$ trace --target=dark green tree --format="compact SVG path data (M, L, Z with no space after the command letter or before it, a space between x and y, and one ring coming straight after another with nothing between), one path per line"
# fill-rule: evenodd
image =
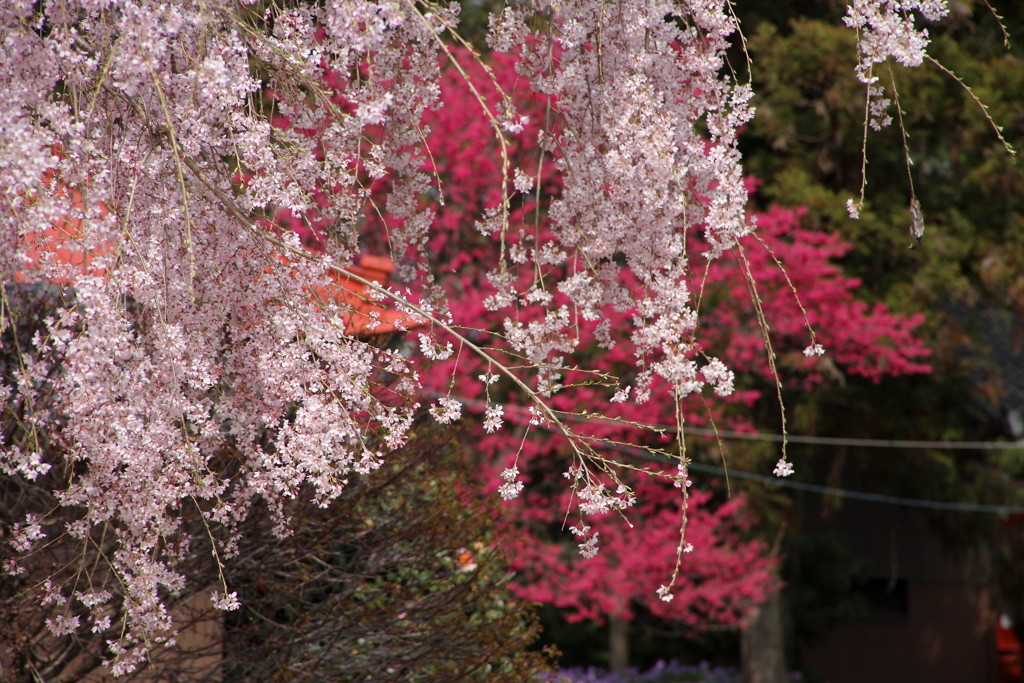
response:
M876 71L891 103L892 126L865 134L865 86L855 79L856 37L837 24L846 6L825 2L739 4L747 37L759 110L745 137L745 169L765 182L754 197L755 205L806 206L805 226L839 234L854 247L840 262L846 272L862 280L861 296L899 312L926 314L923 332L933 351L931 375L884 379L879 385L833 370L831 385L812 393L786 392L790 433L864 438L991 441L1021 438L1013 413L1024 407L1024 374L1019 373L1024 315L1024 170L1005 149L993 127L1016 149L1024 148L1024 55L1018 38L1024 34L1024 9L1016 2L959 2L945 21L929 27L936 61L913 70L886 64ZM789 446L800 479L833 485L857 481L856 488L914 498L1021 505L1024 451L898 450ZM786 575L796 636L809 643L834 625L857 615L857 573L851 564L837 561L846 552L832 540L801 535L801 516L807 508L826 515L843 502L814 496L795 496L757 486L748 487L748 500L761 511L769 535L785 528ZM951 547L970 559L978 578L994 590L998 607L1024 615L1019 526L990 515L937 512L926 515ZM775 448L732 445L732 465L747 468L771 461ZM923 206L925 232L920 245L910 236L912 196ZM858 220L850 219L845 203L860 196L863 167L866 198ZM758 421L769 431L779 430L778 414L767 409Z

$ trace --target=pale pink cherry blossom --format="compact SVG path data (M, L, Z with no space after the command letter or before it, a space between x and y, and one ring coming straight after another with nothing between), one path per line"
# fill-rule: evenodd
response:
M437 405L430 408L430 412L438 423L443 424L449 424L459 419L461 415L462 404L458 401L449 397L443 397L438 400Z
M805 348L803 351L804 356L809 357L821 356L825 354L826 350L821 344L815 343Z
M780 459L777 463L773 471L776 476L782 478L790 476L794 473L794 467L787 459Z
M501 473L501 477L504 482L499 488L499 495L505 500L512 500L519 496L525 485L517 479L519 474L518 467L514 467L506 469Z
M240 606L236 591L225 595L214 591L211 596L211 602L215 609L226 611L233 611L238 609Z
M488 433L493 433L500 429L503 423L502 416L504 412L504 407L500 405L491 405L486 410L483 424L484 430Z
M872 66L892 58L904 66L913 67L922 64L929 41L927 29L916 29L914 22L915 12L932 22L942 19L949 11L946 0L855 0L847 7L847 15L843 20L846 25L858 31L861 60L856 69L858 76L863 83L872 84L879 79L871 74Z
M347 475L372 472L386 450L401 447L417 413L417 363L346 334L346 305L310 296L359 255L368 211L386 218L388 244L404 289L366 283L368 293L440 331L418 337L419 355L430 362L451 357L458 320L438 292L426 244L435 213L420 200L434 187L420 121L427 108L440 104L441 31L457 25L458 10L406 0L341 0L276 8L265 17L227 0L117 0L13 1L0 3L0 280L73 284L76 304L47 321L47 334L11 386L0 384L0 401L30 405L37 387L53 381L73 475L58 500L83 512L68 531L84 543L94 525L108 524L117 542L111 562L121 588L122 637L108 643L114 675L132 673L174 630L161 594L184 587L172 547L182 501L210 502L209 522L233 530L257 497L275 511L306 484L323 506L343 493ZM611 13L599 0L526 0L492 17L490 41L496 51L520 50L517 69L538 96L551 98L559 124L541 133L540 143L565 181L549 212L554 240L504 248L492 274L488 308L508 312L503 339L523 361L517 371L495 365L494 375L506 377L530 396L530 425L563 427L545 400L564 389L564 367L580 345L575 319L598 320L603 306L635 311L636 378L611 400L647 401L657 374L678 399L710 385L719 396L732 391L733 373L713 357L703 368L694 298L686 236L701 230L714 260L751 232L737 134L753 115L750 86L732 81L725 57L738 26L725 0L622 0ZM909 67L922 61L928 34L913 27L913 11L932 21L947 11L941 0L855 0L846 22L861 33L860 79L873 84L872 67L890 57ZM568 474L585 515L626 509L635 499L592 478L586 461L597 454L575 442L580 458ZM497 200L477 227L505 245L511 196L536 191L533 170L507 167ZM294 232L278 232L271 223L278 209L325 218L324 254L310 255ZM80 268L47 252L32 264L25 244L73 221ZM0 469L34 480L51 466L37 451L0 443ZM530 121L510 103L483 110L499 141L521 134ZM569 264L564 281L523 285L513 269ZM14 548L27 553L43 534L39 519L29 518L10 534ZM459 419L462 404L446 396L430 410L441 423ZM598 531L573 526L585 558L597 554ZM230 444L239 468L229 479L218 469L217 454ZM78 616L63 615L48 622L53 633L70 634L80 627ZM236 594L223 585L213 599L220 609L237 608ZM488 407L485 426L500 429L502 408ZM523 490L517 472L505 480L503 497ZM875 93L874 121L885 122L884 97ZM379 180L389 188L378 204L370 185ZM61 586L50 585L43 599L64 600ZM93 613L93 630L107 628L110 616ZM635 292L621 285L624 271L640 284ZM536 12L546 16L544 31L530 29ZM92 610L100 597L90 593L78 598ZM287 535L289 521L278 515L276 532ZM230 562L231 538L220 547ZM609 345L606 328L595 341Z
M597 555L599 549L598 542L599 532L595 532L591 533L591 527L586 525L569 527L570 533L584 540L578 544L580 554L586 559L591 559Z

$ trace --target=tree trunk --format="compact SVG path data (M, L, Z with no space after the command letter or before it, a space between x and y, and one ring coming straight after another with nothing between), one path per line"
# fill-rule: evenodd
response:
M628 667L629 653L628 633L629 627L628 621L612 617L609 622L610 667L612 671L619 672L625 671Z
M741 633L741 662L743 683L786 683L786 674L783 629L781 591L775 591L767 596L764 602L757 606L750 615L746 626Z

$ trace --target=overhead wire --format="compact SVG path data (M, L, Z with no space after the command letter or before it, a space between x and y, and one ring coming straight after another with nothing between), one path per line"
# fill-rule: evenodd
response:
M852 446L875 448L929 449L946 450L1007 450L1024 449L1024 439L1003 442L989 441L947 441L891 439L872 439L845 437L831 437L809 436L726 430L717 430L706 428L688 427L684 430L687 435L708 436L731 440L749 440L775 442L780 443L784 441L796 444ZM646 425L593 415L582 415L557 410L553 410L558 414L563 415L574 421L583 422L613 424L636 427L660 432L675 433L678 429L673 425ZM482 412L486 407L483 402L459 396L450 396L468 407ZM438 397L444 395L436 392L428 392L430 396Z
M999 515L1024 514L1024 507L1016 506L940 501L893 496L824 486L744 471L691 461L686 467L692 470L832 496L909 507L950 511L994 513ZM726 430L715 430L691 427L685 430L686 434L732 439L761 440L779 442L786 438L788 442L822 445L845 445L898 448L938 448L976 450L1024 448L1024 441L1008 442L958 442L858 439L799 436L786 436L775 434L738 432ZM677 465L677 459L639 447L606 442L604 446L616 451L654 461ZM593 423L611 423L633 425L608 418L564 413L577 421ZM475 412L482 412L487 408L483 402L458 396L451 396ZM647 426L658 431L675 433L677 428L666 426ZM553 433L557 431L549 426L534 424L539 428Z
M727 439L780 442L785 441L798 444L853 446L876 448L937 449L946 450L1003 450L1024 449L1024 440L1009 442L950 441L876 439L785 435L756 432L741 432L722 430L715 431L710 429L689 427L685 430L687 434L714 436Z
M1024 449L1024 439L1006 442L984 441L945 441L923 440L879 439L807 436L758 432L744 432L729 430L718 430L688 426L685 430L686 435L709 436L731 440L749 440L775 442L780 443L784 441L797 444L852 446L875 448L932 449L945 450L1007 450ZM566 415L575 421L612 424L640 427L659 432L676 433L678 429L673 425L645 425L597 416L581 416L577 414L553 411Z
M909 507L954 511L995 513L1004 516L1012 514L1024 514L1024 507L927 500L885 495L817 485L793 480L767 476L745 471L729 468L727 473L730 478L744 479L761 483L834 496ZM636 447L626 447L615 444L607 444L613 450L656 461L675 464L677 460ZM727 471L721 467L692 461L686 465L688 469L714 474L725 475Z

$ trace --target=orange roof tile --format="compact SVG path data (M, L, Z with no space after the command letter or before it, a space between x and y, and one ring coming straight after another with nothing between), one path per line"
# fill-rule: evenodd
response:
M325 300L330 299L348 310L345 316L346 334L362 337L391 333L420 326L407 315L382 305L367 294L365 285L336 272L331 272L331 284L314 286L317 294ZM82 224L81 218L66 218L40 233L32 233L22 238L29 261L25 269L14 273L14 282L23 283L29 279L25 271L37 267L43 259L52 259L69 266L66 277L61 277L55 284L73 286L74 274L104 275L103 269L92 269L91 265L96 252L87 252L78 245L77 240ZM387 283L394 266L389 258L363 254L357 263L346 268L352 274L382 285ZM80 191L61 187L57 192L70 192L73 199L73 208L82 210L82 196Z

